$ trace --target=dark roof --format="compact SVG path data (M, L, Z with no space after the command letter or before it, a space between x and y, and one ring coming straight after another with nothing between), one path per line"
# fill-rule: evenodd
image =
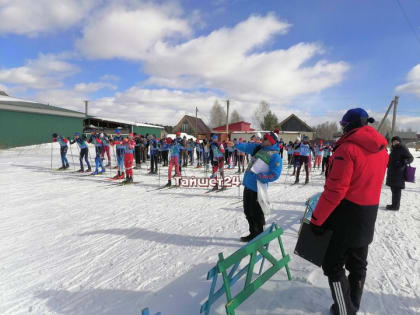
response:
M314 132L313 128L312 128L294 114L291 114L291 115L282 121L279 125L279 129L283 131L295 131L310 132Z
M175 131L180 131L181 126L184 121L188 121L187 122L194 131L195 129L197 124L197 134L209 134L212 132L211 131L207 125L202 121L202 119L187 115L184 115L184 116L173 129Z
M36 102L27 102L23 100L16 101L16 99L10 98L13 100L8 101L5 97L0 100L0 105L8 105L14 107L18 110L23 111L26 109L37 110L46 110L59 112L64 113L68 113L79 114L84 115L84 113L63 108L44 104Z
M402 139L409 140L415 140L417 139L417 135L416 132L394 132L394 136L398 136Z

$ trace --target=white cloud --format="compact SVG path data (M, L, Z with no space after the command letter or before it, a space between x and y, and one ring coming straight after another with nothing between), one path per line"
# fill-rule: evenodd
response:
M59 30L64 30L80 22L101 0L60 0L56 1L46 0L0 0L0 34L5 33L10 33L34 36L40 33L50 33Z
M233 98L245 101L259 101L263 99L276 104L284 104L290 101L295 97L303 94L317 92L340 83L350 66L344 62L329 62L325 60L313 61L314 57L325 53L321 45L312 43L299 43L287 49L279 49L271 51L260 51L278 34L285 34L291 25L282 21L270 13L266 16L253 16L231 28L224 28L217 30L206 36L199 37L178 45L160 42L155 46L155 50L145 58L145 71L152 75L147 83L178 88L204 87L221 91Z
M110 74L106 74L106 75L101 76L100 80L103 81L118 81L121 79L118 76Z
M50 89L46 90L42 90L37 93L35 97L36 100L45 103L51 104L51 105L79 111L84 112L84 100L89 99L87 93L78 92L73 90L57 89Z
M407 82L401 85L397 86L396 90L397 92L414 94L418 97L420 98L420 64L418 64L410 70L407 76L406 80Z
M115 90L118 88L114 85L109 83L103 82L92 82L90 83L79 83L74 86L74 91L79 92L86 93L90 93L98 91L102 89L106 89Z
M156 44L162 40L175 37L179 35L185 36L191 33L190 27L187 21L180 18L180 9L171 4L158 5L149 3L145 4L144 3L133 6L119 4L115 5L111 5L102 10L92 17L91 21L83 28L83 37L76 44L79 50L87 56L91 58L121 58L139 60L145 57Z
M18 85L21 87L40 89L56 88L61 86L62 84L61 80L78 72L78 68L75 66L63 60L63 56L48 54L40 54L37 59L28 60L24 66L12 68L0 69L0 82Z
M194 115L196 105L202 114L207 115L216 98L214 94L195 92L188 93L184 91L163 89L145 89L141 87L134 86L123 92L118 92L112 97L107 97L94 100L90 100L89 113L98 116L124 119L133 121L144 122L175 124L185 114ZM84 100L90 99L88 93L80 90L51 89L38 92L35 98L39 101L79 111L84 112ZM202 117L206 121L207 117Z

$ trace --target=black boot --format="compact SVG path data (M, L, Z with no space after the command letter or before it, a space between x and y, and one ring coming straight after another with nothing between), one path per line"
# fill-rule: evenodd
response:
M308 184L309 182L309 178L307 177L305 181L305 184Z
M398 211L399 209L399 207L392 205L387 205L386 208L388 210Z
M350 296L353 304L357 311L359 310L361 300L364 286L365 278L360 279L355 278L350 274L348 278L349 282L350 290Z
M332 295L334 302L330 309L331 313L335 315L341 315L345 314L350 315L356 315L357 310L352 301L350 295L350 290L349 283L347 278L344 274L339 281L331 281L329 278L329 284Z
M299 183L299 179L297 176L294 183L294 184L298 184Z
M170 187L171 185L171 180L168 180L168 183L163 187Z
M241 237L240 236L240 241L243 242L248 242L252 240L255 236L254 236L251 234L249 234L249 235Z

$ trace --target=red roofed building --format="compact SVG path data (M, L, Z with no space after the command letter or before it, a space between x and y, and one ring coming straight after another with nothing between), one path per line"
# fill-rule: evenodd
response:
M239 121L241 122L232 123L228 125L228 129L229 135L233 132L234 132L243 131L241 132L250 131L254 131L253 127L252 129L251 127L251 123L250 123L243 121ZM214 128L213 128L212 132L216 134L220 134L219 139L220 141L226 140L226 125L224 125Z

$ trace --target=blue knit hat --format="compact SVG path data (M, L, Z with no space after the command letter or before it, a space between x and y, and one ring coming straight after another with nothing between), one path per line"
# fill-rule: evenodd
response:
M356 109L351 109L347 111L339 123L343 126L347 125L349 123L355 122L360 120L362 118L366 118L366 120L369 116L367 112L364 109L360 108L354 108Z
M116 128L115 133L120 133L120 131L121 130L117 129Z
M347 111L343 117L340 122L340 124L343 128L344 133L346 133L353 129L365 126L369 123L373 123L376 121L372 118L371 117L370 119L368 114L364 109L360 108L355 108Z

